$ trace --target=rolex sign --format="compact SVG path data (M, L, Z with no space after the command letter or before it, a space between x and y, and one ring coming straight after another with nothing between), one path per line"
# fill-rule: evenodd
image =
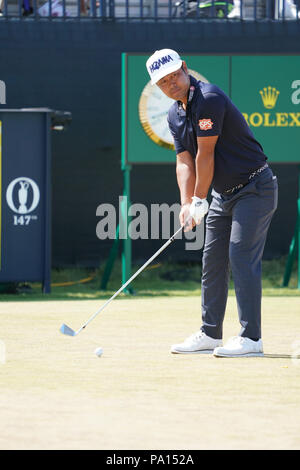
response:
M247 123L257 139L261 144L270 162L283 163L296 163L300 162L299 151L300 117L300 54L282 56L276 55L233 56L231 62L231 85L232 99L242 113Z

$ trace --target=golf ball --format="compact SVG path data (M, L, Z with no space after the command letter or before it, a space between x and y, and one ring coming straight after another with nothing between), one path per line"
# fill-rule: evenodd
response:
M96 348L94 352L95 352L95 353L98 357L102 357L101 356L103 353L103 349L101 347L97 347L99 348Z

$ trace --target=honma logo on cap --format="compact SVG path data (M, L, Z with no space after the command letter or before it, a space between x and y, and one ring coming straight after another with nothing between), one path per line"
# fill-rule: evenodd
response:
M173 61L173 59L170 54L165 56L164 56L153 62L149 67L150 72L153 73L161 67L161 65L163 65L170 62L171 61Z

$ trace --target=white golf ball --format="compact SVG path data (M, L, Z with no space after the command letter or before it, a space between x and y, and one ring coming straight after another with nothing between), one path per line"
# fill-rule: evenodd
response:
M98 357L102 357L101 356L103 353L103 349L101 347L97 347L99 348L96 348L94 352L95 352L95 353Z

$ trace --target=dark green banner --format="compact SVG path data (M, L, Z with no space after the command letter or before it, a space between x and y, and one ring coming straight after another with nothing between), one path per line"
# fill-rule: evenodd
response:
M299 148L300 136L300 56L232 56L231 75L231 81L232 99L243 114L257 139L263 147L266 154L271 162L300 162L300 152Z
M235 56L182 54L183 58L186 62L190 72L196 78L216 84L228 94L243 114L257 139L261 144L271 162L300 162L299 142L300 134L300 55L288 56ZM124 53L122 59L122 163L175 163L176 159L173 143L167 124L167 112L173 101L163 95L156 85L152 86L145 66L148 54Z

